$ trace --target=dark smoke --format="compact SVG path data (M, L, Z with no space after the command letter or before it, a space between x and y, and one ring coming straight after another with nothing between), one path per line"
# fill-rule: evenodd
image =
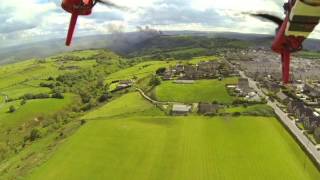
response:
M123 54L121 55L126 55L133 51L137 48L136 45L144 41L160 36L163 34L161 31L151 28L148 26L143 27L141 26L137 26L137 30L136 32L126 33L122 33L122 31L117 31L111 35L111 42L109 48L118 53Z

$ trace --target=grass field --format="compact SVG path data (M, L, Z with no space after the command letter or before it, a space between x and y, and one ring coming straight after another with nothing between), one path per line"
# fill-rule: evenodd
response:
M226 118L219 117L211 118L194 116L177 118L169 117L144 117L138 116L122 119L109 119L94 121L90 121L62 145L60 149L45 163L27 177L31 180L54 180L58 178L62 180L115 179L127 180L160 179L172 180L217 179L251 179L268 180L272 179L291 180L315 180L320 179L320 174L304 153L277 120L273 118L252 117Z
M49 88L39 87L27 85L19 84L20 85L13 86L0 90L0 92L8 96L12 99L18 98L28 93L33 94L45 93L49 93L52 91Z
M193 64L197 64L201 62L211 61L215 61L218 60L218 57L214 56L200 56L202 57L197 57L193 58L189 61L187 62Z
M90 112L83 117L83 119L92 119L109 117L116 116L131 116L135 114L152 115L158 115L163 114L162 112L153 105L142 98L138 92L134 92L136 93L132 93L126 94L119 98L109 103L98 109L91 112Z
M164 67L168 67L171 65L175 64L175 62L170 62L168 63L164 61L147 61L149 62L144 62L129 68L118 71L110 75L106 78L106 83L110 83L115 80L121 80L130 79L134 77L141 78L143 78L152 74L156 74L155 73L158 68Z
M66 94L65 99L50 99L32 100L28 101L25 105L21 106L19 101L12 102L8 103L5 104L0 107L0 142L5 139L10 137L4 133L9 129L16 128L17 128L21 126L24 122L31 121L38 117L43 116L48 116L64 108L65 108L72 103L74 96L72 95L67 95ZM8 113L9 108L12 104L13 105L17 108L16 112L12 113ZM23 135L23 134L22 130L18 135Z
M165 81L159 86L155 90L155 94L157 99L161 101L165 101L182 102L186 103L205 102L209 102L216 101L227 104L231 104L233 100L233 97L229 96L224 85L229 84L233 84L237 83L237 78L227 78L221 81L215 80L202 80L198 81L194 84L176 84L171 81Z

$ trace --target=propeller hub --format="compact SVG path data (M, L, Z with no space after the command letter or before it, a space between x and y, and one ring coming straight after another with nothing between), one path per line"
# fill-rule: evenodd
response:
M82 0L63 0L61 5L64 10L72 14L83 15L90 15L92 12L93 4L93 0L85 1L85 2Z

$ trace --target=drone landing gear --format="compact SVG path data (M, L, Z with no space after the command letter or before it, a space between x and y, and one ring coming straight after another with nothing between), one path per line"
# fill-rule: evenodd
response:
M74 13L72 13L72 14L69 27L68 33L66 41L66 45L69 46L70 46L73 36L73 35L77 21L78 17L78 14Z
M292 54L288 51L284 51L284 53L283 51L281 55L282 61L282 76L283 82L284 84L288 84L290 80L290 54Z

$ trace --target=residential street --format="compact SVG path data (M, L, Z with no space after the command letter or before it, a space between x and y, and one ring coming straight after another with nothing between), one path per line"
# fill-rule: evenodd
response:
M261 89L257 87L256 82L249 78L243 73L245 72L240 71L240 73L241 77L248 78L249 80L249 84L261 97L265 97L266 98L268 103L267 104L273 108L275 112L279 117L283 123L284 124L289 128L292 133L308 151L314 158L317 162L319 165L320 163L320 153L317 149L315 145L313 145L311 141L306 137L300 129L296 126L294 121L289 118L287 114L280 109L277 105L277 102L273 102L268 99L261 90Z

